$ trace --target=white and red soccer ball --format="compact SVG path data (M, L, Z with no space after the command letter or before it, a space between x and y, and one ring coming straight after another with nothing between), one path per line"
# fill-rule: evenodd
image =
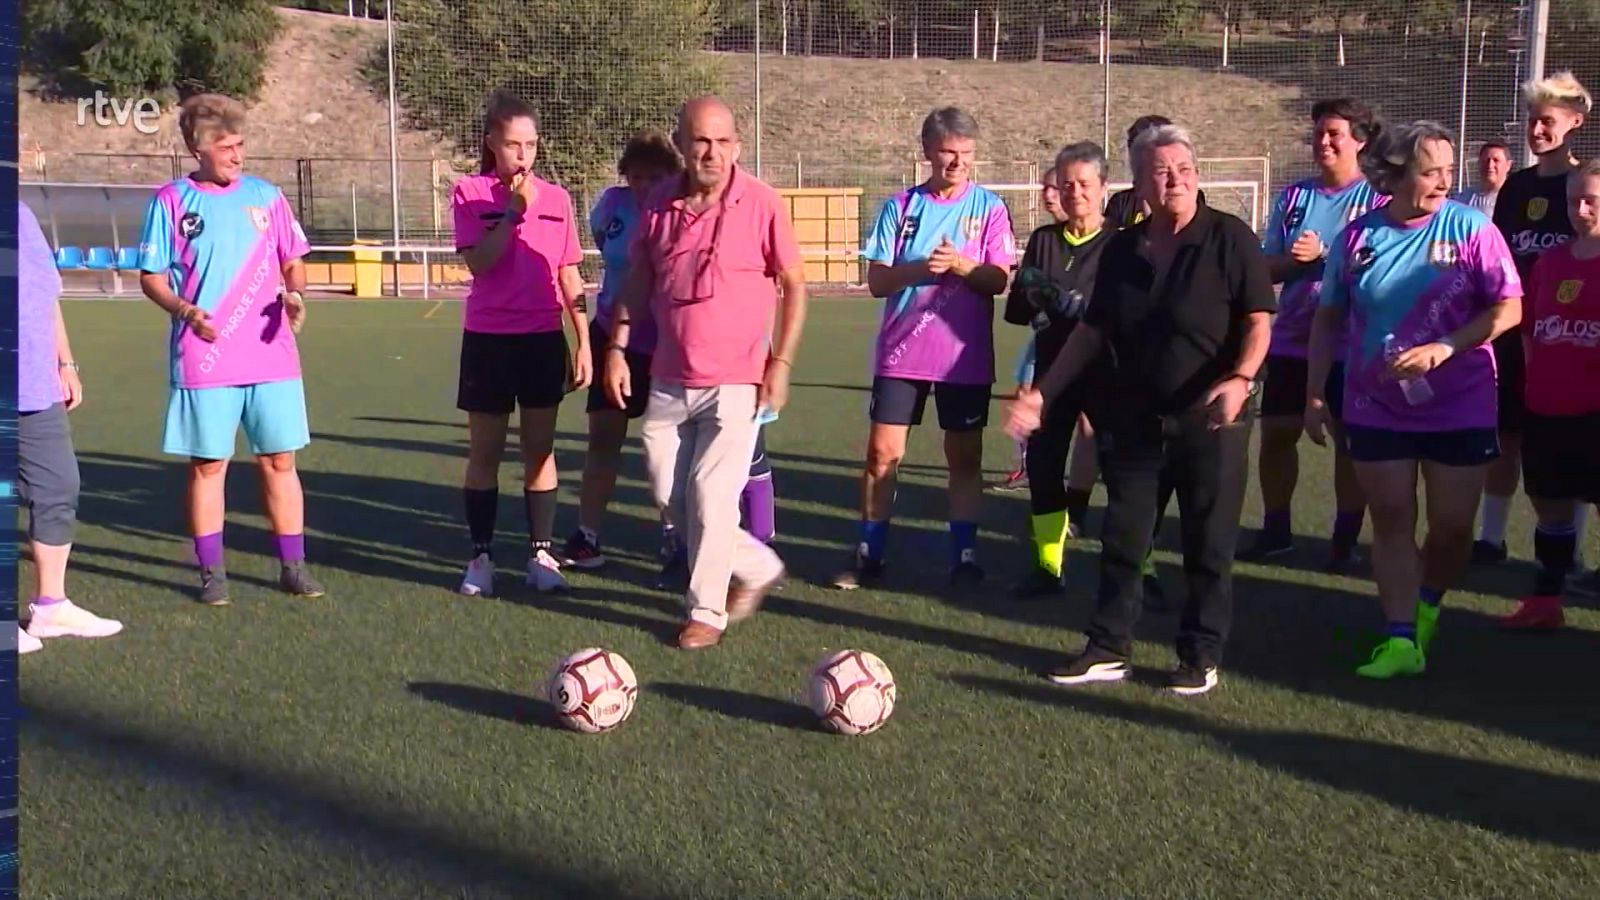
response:
M808 702L823 728L834 733L851 736L868 734L880 728L894 712L896 688L892 673L883 661L874 654L859 650L843 650L828 656L814 667L807 685Z
M588 734L595 734L612 730L624 722L634 709L638 691L637 679L630 665L621 655L596 647L591 647L572 654L557 664L546 682L546 696L560 724L572 730Z

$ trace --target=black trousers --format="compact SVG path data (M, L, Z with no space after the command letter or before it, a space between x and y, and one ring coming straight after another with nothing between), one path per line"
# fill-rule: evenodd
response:
M1067 392L1047 408L1039 429L1028 438L1026 448L1026 471L1029 482L1031 513L1036 516L1065 511L1068 505L1065 484L1072 442L1083 403L1077 392Z
M1103 531L1097 608L1086 633L1091 644L1123 657L1131 654L1133 629L1139 617L1142 598L1141 573L1168 490L1177 497L1187 593L1181 615L1176 652L1183 663L1202 666L1219 664L1232 619L1231 572L1247 480L1249 439L1255 413L1249 407L1240 422L1212 432L1203 410L1167 417L1124 410L1112 412L1099 432L1102 476L1109 496Z

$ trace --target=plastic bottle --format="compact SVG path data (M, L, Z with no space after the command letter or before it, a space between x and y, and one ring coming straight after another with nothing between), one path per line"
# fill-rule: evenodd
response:
M1399 385L1403 395L1408 403L1413 406L1424 404L1433 399L1434 393L1424 375L1413 378L1404 378L1399 380ZM1384 336L1383 351L1385 361L1392 364L1407 348L1401 345L1395 335L1391 333Z

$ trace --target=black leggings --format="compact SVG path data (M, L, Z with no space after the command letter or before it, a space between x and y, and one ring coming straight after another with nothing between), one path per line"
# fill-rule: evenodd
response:
M1071 446L1081 406L1065 397L1049 406L1039 429L1028 438L1026 449L1026 471L1029 482L1031 513L1036 516L1066 511L1068 503L1065 481L1070 457Z

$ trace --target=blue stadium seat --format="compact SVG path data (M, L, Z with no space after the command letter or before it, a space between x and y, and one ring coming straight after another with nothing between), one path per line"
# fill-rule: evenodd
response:
M139 269L139 249L132 247L124 247L118 249L116 257L116 268L123 271L135 271Z
M78 269L84 266L84 255L81 248L74 246L63 246L56 251L56 263L59 269Z
M113 270L116 266L116 261L112 250L107 247L91 247L88 252L85 262L86 267L92 270Z

